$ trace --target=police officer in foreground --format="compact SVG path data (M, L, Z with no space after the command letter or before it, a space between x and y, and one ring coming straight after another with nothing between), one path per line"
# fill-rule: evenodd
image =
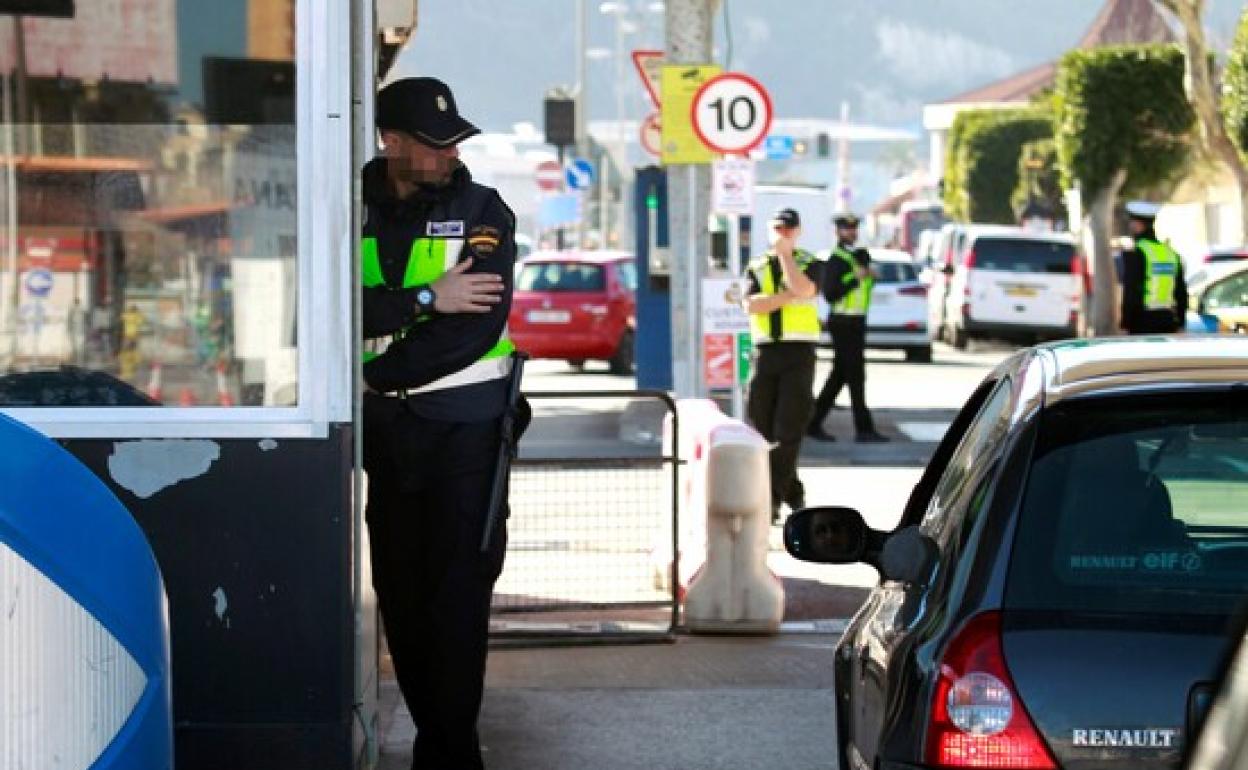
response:
M869 310L874 279L868 249L855 247L858 237L859 218L849 213L834 217L838 241L826 263L822 291L831 308L828 324L835 352L833 368L815 402L814 413L807 430L809 436L824 441L834 441L835 437L824 429L823 424L843 386L848 385L856 434L855 441L862 443L879 443L888 441L887 437L877 431L865 401L865 350L866 316Z
M1154 229L1154 222L1160 210L1160 205L1141 201L1133 201L1127 205L1128 225L1135 247L1124 252L1122 260L1122 294L1120 326L1129 334L1172 333L1183 328L1188 302L1188 296L1181 258L1170 245L1159 240Z
M376 120L385 152L363 168L364 227L362 244L363 320L365 342L364 465L368 475L367 521L370 533L374 585L397 678L417 729L412 767L463 770L483 767L476 728L483 687L491 593L504 561L505 532L496 531L487 552L481 550L514 349L506 334L514 261L514 216L495 191L474 183L458 157L457 144L480 131L459 115L449 87L434 78L412 78L388 84L377 96Z
M801 231L799 214L788 207L777 211L770 222L772 248L748 265L748 287L745 306L748 313L756 356L747 399L747 419L766 440L774 444L769 457L770 464L772 524L780 524L780 507L783 502L793 511L805 507L804 489L796 472L803 430L810 416L817 344L820 332L816 303L821 265L811 253L796 247Z

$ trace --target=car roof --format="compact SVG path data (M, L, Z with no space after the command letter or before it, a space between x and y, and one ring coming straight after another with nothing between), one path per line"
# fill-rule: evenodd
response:
M1164 336L1166 335L1069 340L1036 346L1036 360L1043 362L1046 403L1054 403L1063 399L1114 392L1146 391L1166 387L1248 383L1248 336L1236 335Z
M882 262L899 262L909 264L914 264L913 257L907 252L897 249L870 247L869 252L872 260Z
M1000 239L1026 241L1034 241L1065 244L1069 245L1074 243L1074 237L1068 233L1053 233L1029 231L1018 227L999 225L971 225L969 229L969 237L973 240L988 237Z
M598 264L634 259L630 252L609 250L587 251L536 251L519 260L524 264L536 262L548 263L553 262L568 262Z
M1188 279L1188 288L1190 292L1201 292L1211 284L1236 273L1248 271L1248 261L1233 261L1231 262L1218 262L1205 264L1192 271L1192 275Z

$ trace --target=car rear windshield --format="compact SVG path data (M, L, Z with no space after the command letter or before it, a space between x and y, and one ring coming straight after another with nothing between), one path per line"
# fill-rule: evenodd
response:
M516 289L523 291L546 292L599 292L605 290L605 274L602 266L567 262L531 263L522 267L516 282Z
M877 283L905 283L918 281L918 276L914 265L902 262L890 262L876 261L872 265L877 275Z
M979 269L999 271L1029 273L1050 273L1069 274L1072 268L1073 246L1069 244L1057 243L1040 240L980 238L974 244L974 266Z
M1055 406L1042 417L1037 446L1024 495L1006 590L1006 608L1029 610L1224 615L1233 612L1248 591L1248 393L1169 393L1165 397L1107 398Z

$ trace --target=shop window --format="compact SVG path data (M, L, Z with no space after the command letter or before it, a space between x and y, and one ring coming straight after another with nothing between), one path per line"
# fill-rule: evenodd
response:
M0 17L0 361L0 406L295 406L298 392L297 295L298 275L294 0L115 0L109 3L77 2L73 18Z

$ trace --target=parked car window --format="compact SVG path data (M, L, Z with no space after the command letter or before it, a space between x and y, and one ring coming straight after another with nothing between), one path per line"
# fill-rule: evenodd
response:
M1007 588L1007 607L1050 611L1227 614L1236 609L1248 586L1248 400L1220 394L1171 394L1107 404L1104 399L1055 407L1042 418L1037 453L1026 489Z
M877 274L877 283L901 283L918 281L918 275L914 265L902 262L887 262L879 261L872 264Z
M966 432L946 467L921 523L922 530L944 549L954 528L953 523L958 517L957 512L965 509L960 502L969 498L972 485L981 475L985 462L995 456L1009 429L1011 385L1006 378L998 384Z
M517 282L517 289L523 291L574 292L599 292L605 290L605 275L602 266L576 263L551 262L527 264L521 270Z
M986 270L1031 273L1058 273L1067 274L1071 272L1074 247L1070 244L1014 239L981 238L974 243L975 267Z
M632 261L617 263L617 270L621 284L628 290L633 292L637 291L638 285L638 279L636 266Z
M1207 289L1204 295L1204 305L1206 309L1213 309L1235 307L1243 307L1248 305L1248 273L1240 273L1213 285Z

